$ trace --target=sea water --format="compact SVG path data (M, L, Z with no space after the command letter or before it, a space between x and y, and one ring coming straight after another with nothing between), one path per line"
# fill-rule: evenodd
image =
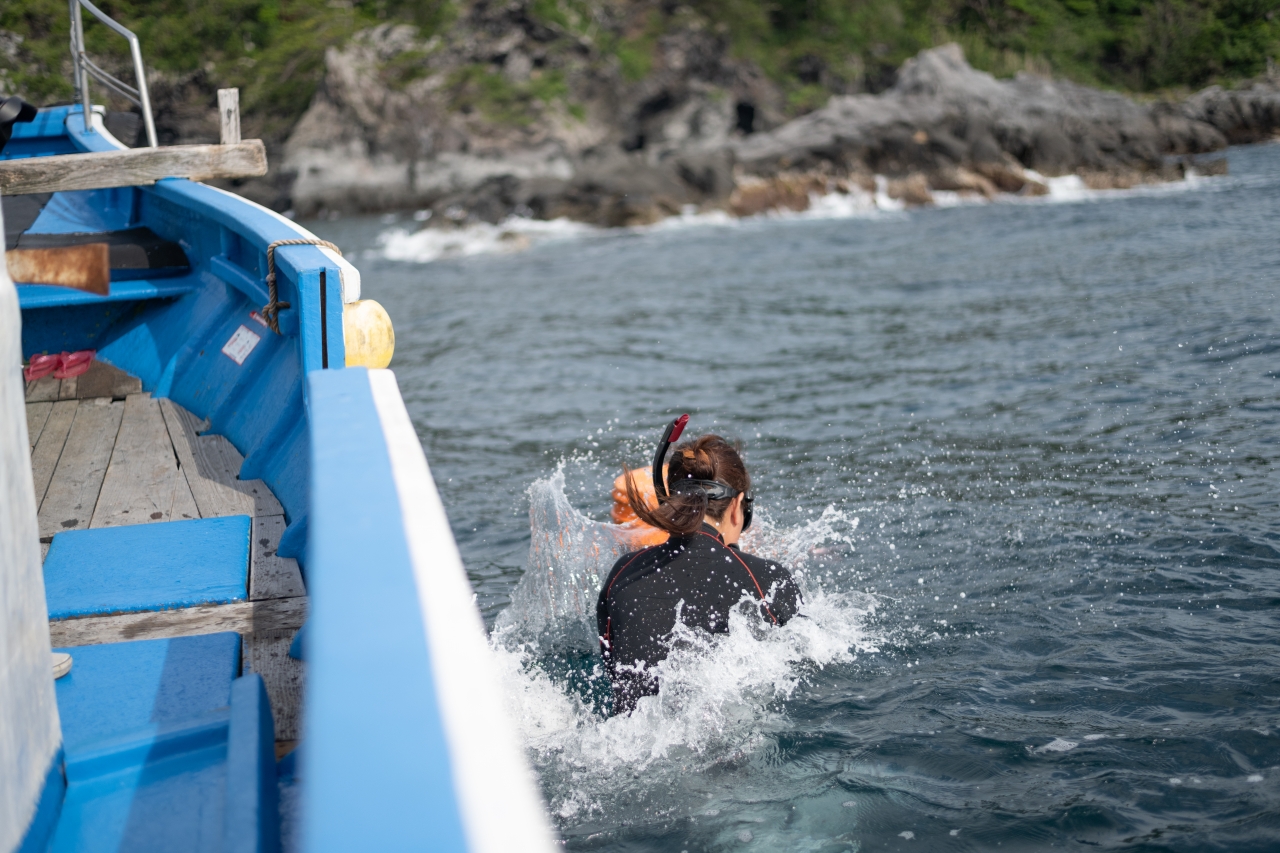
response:
M412 254L412 220L349 219L312 226L360 259L366 296L383 302L397 323L396 374L435 473L508 686L508 698L557 829L570 850L1039 850L1056 847L1138 850L1272 850L1280 846L1280 617L1280 360L1280 145L1232 149L1229 176L1125 193L1091 193L1065 185L1051 199L907 211L831 203L808 216L729 222L690 215L663 227L609 232L557 226L494 241L497 252L423 263ZM687 410L693 432L717 431L740 439L756 485L758 521L742 544L793 568L806 598L801 617L779 630L740 619L726 636L683 635L662 670L663 690L628 717L611 718L592 633L598 577L633 540L607 522L611 481L625 468L646 465L665 422Z

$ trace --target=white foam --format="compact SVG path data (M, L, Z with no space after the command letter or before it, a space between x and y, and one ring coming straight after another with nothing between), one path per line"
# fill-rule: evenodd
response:
M1034 750L1034 752L1041 754L1046 753L1054 753L1067 752L1076 748L1079 744L1076 742L1066 740L1059 738L1055 738L1052 741Z
M843 219L875 218L887 212L900 212L903 208L902 203L891 199L883 192L870 194L855 188L849 193L810 194L808 209L797 213L785 212L760 213L760 217L809 219L816 220Z
M1077 203L1132 196L1152 195L1186 191L1202 188L1209 179L1199 175L1192 169L1188 169L1185 177L1181 180L1143 184L1127 189L1090 189L1079 176L1073 174L1056 177L1047 177L1029 169L1025 173L1028 177L1045 185L1049 191L1047 195L1026 197L1007 195L998 196L997 201L1015 201L1025 203Z
M874 197L876 206L882 210L904 210L905 204L900 200L892 199L888 194L888 180L885 176L879 175L875 175L875 190Z
M680 214L664 218L650 225L644 226L635 226L632 230L642 231L647 230L665 230L686 228L692 226L734 226L743 221L723 210L712 210L700 211L696 205L686 205L682 209Z
M539 243L572 238L598 230L591 226L566 219L545 221L522 217L511 217L498 224L478 223L454 229L424 228L415 232L399 227L389 229L378 236L377 241L383 256L391 260L425 263L441 259L517 252Z

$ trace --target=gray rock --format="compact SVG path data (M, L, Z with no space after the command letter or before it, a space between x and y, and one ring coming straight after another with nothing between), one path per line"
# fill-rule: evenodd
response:
M893 85L879 94L835 95L822 109L784 122L782 93L753 65L733 57L726 36L696 28L669 32L654 43L650 72L641 80L627 80L614 57L598 55L587 41L534 21L515 0L507 5L476 4L444 37L422 41L411 27L386 25L357 33L344 47L327 52L325 82L285 145L277 183L291 183L290 203L302 217L326 210L433 209L432 221L499 220L514 213L575 219L610 226L650 222L691 205L748 215L773 207L803 210L812 194L875 188L874 175L884 175L888 194L911 204L929 203L932 191L944 190L993 197L997 192L1040 193L1047 191L1037 177L1076 173L1091 187L1124 187L1182 176L1194 156L1266 137L1280 127L1280 95L1273 80L1240 90L1207 89L1182 104L1139 104L1121 95L1027 74L1003 81L970 67L956 44L925 51L903 64ZM560 80L562 94L544 103L537 94L543 80Z
M1280 76L1272 65L1267 74L1246 87L1227 91L1218 86L1212 86L1197 93L1181 105L1181 115L1190 121L1210 125L1218 131L1232 144L1254 143L1273 139L1280 128Z
M1223 148L1228 140L1211 124L1194 117L1144 106L1116 94L1023 73L1013 80L1000 81L967 65L959 46L952 44L929 50L905 63L894 86L878 95L833 96L827 106L767 133L735 141L733 147L741 164L756 174L806 167L827 160L848 168L859 164L894 178L918 171L928 173L1012 160L1049 177L1084 170L1159 171L1166 154L1198 154Z

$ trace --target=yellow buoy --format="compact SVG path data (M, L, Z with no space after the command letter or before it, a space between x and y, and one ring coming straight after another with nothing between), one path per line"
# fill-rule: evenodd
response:
M384 308L375 300L360 300L344 306L343 321L346 367L363 366L369 368L384 368L388 366L393 356L395 340L393 327L389 316Z

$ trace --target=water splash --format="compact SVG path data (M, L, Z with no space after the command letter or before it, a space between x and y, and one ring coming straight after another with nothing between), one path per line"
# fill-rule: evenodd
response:
M806 524L784 530L763 519L743 547L794 567L804 595L802 613L781 629L766 626L742 612L731 613L729 633L715 636L677 626L670 656L656 666L661 693L642 699L632 715L605 718L600 701L609 684L595 654L595 600L602 578L620 555L633 549L638 531L592 520L573 508L565 493L564 467L530 487L531 546L526 573L515 591L511 607L500 615L490 642L507 684L508 708L539 771L552 812L563 825L577 824L592 815L608 814L611 823L634 810L682 810L693 802L687 789L689 774L740 762L773 743L773 735L786 726L786 704L810 677L829 666L854 663L860 655L876 650L878 639L866 623L876 607L871 595L823 588L815 567L829 563L834 549L850 541L859 521L831 508Z
M529 489L531 544L524 574L512 594L512 605L498 616L494 633L551 649L563 646L593 648L596 641L595 616L596 598L605 575L620 556L637 549L636 540L643 533L635 528L593 521L572 506L565 492L565 472L563 462L550 477L536 481Z

